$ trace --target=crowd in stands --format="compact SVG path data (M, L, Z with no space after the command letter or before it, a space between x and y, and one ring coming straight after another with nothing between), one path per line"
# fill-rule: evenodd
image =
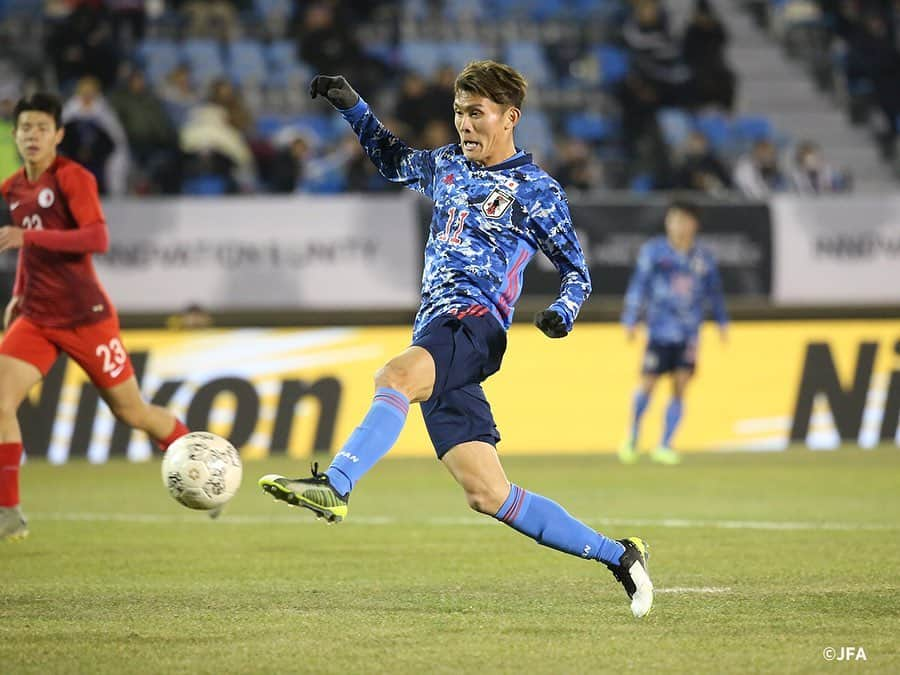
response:
M105 194L208 194L379 191L398 189L379 177L341 118L305 94L308 81L314 73L343 73L372 104L387 127L415 147L436 147L455 140L451 110L454 75L471 58L495 57L521 69L532 84L517 138L569 191L691 189L714 195L741 193L753 199L784 191L822 193L850 190L852 178L828 161L814 140L786 138L761 115L739 114L734 108L740 83L726 57L727 30L708 0L698 0L686 25L673 27L663 0L402 0L314 0L305 3L271 0L46 0L41 6L45 51L52 63L25 68L0 89L0 124L8 127L11 104L27 87L50 86L64 93L65 152L90 168ZM835 31L868 53L847 58L881 92L880 78L894 77L892 95L876 94L886 117L897 110L898 80L874 42L851 37L870 24L853 21L842 4L819 0L838 16ZM0 130L0 168L14 166L16 153ZM28 4L28 0L0 0L2 6Z

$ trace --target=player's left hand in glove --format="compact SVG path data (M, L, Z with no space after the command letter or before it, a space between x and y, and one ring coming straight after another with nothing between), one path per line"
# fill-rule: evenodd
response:
M311 98L315 98L320 95L324 96L334 107L340 110L346 110L352 108L360 99L358 93L352 88L344 77L339 75L335 76L317 75L312 79L309 90Z
M565 337L568 333L563 317L559 313L552 309L548 309L537 313L534 318L534 325L550 338L560 338Z

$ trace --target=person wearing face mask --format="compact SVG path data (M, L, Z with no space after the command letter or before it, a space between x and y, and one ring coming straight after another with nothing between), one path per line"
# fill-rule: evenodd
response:
M847 173L839 170L824 160L820 146L814 142L806 140L799 143L795 151L795 162L789 173L790 191L807 194L824 194L850 191L852 184L850 178Z
M495 447L501 438L480 382L499 371L516 302L521 292L524 268L540 249L557 268L561 279L559 297L533 321L550 338L564 338L572 329L575 318L592 287L562 187L513 142L527 86L522 75L507 65L488 60L470 62L456 78L452 105L458 141L432 150L414 150L392 134L342 76L316 76L311 83L311 97L325 96L357 132L363 148L385 178L431 197L434 207L425 254L421 305L415 321L411 346L393 358L375 375L375 396L369 412L322 474L314 464L312 477L293 479L271 473L258 481L265 492L292 505L304 507L332 523L347 516L349 495L361 478L392 448L404 426L411 403L419 403L436 454L465 492L470 508L495 518L541 544L580 558L605 563L625 589L635 618L648 614L653 602L653 586L646 569L647 545L637 537L616 540L602 535L572 516L554 501L509 482Z

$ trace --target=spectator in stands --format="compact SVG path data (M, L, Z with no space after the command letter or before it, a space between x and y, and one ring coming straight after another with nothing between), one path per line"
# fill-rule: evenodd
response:
M122 51L129 53L134 46L143 39L146 27L146 0L104 0L110 11L115 42Z
M686 139L681 158L675 170L674 179L674 187L678 189L694 190L712 194L719 194L731 188L732 183L728 168L712 149L706 136L698 131L691 131Z
M425 78L414 70L405 75L401 83L399 96L395 106L395 117L407 128L409 141L417 147L421 140L426 125L430 118L430 112L426 104L428 89L428 84Z
M170 118L163 103L147 84L145 74L135 69L126 75L124 85L111 93L110 103L122 122L133 159L144 178L148 179L150 184L143 189L154 192L178 193L180 184L180 155L177 131Z
M558 147L559 161L553 174L567 193L572 194L602 189L605 184L603 168L593 154L589 145L580 139L567 139Z
M849 175L845 172L837 169L824 160L820 146L813 141L803 140L796 146L794 163L789 172L789 184L792 191L808 194L821 194L850 191L852 187L852 182Z
M187 23L187 33L191 36L205 38L214 38L226 41L234 40L239 35L240 29L238 18L238 10L252 10L252 2L248 0L174 0L173 4L185 18Z
M254 134L254 119L239 90L227 78L216 78L211 83L209 87L208 101L221 106L226 110L228 123L240 132L247 140Z
M61 89L67 89L70 84L83 77L90 75L98 78L104 88L112 87L115 82L118 54L114 34L112 19L108 10L102 2L78 2L67 16L52 25L47 37L46 52L52 56L57 78Z
M682 53L685 62L691 70L693 79L692 104L698 107L712 105L729 112L733 111L736 85L736 77L726 62L725 52L728 36L725 27L707 0L697 0L693 12L682 39Z
M755 142L750 153L739 158L734 168L734 184L746 197L754 199L767 199L772 193L784 191L787 187L787 181L779 166L777 148L769 139L762 139Z
M353 32L353 24L346 21L337 21L334 6L330 2L318 1L310 4L303 15L298 33L300 59L311 65L318 72L326 73L339 72L347 72L351 74L359 72L365 59L362 49Z
M669 33L667 18L658 0L637 0L633 16L627 21L623 30L623 39L629 53L631 66L618 92L622 113L623 143L628 156L649 167L652 174L662 174L667 161L667 151L662 140L656 117L657 110L665 106L685 106L689 101L687 87L690 77L690 71L681 60L680 47Z
M191 109L188 119L180 133L180 146L186 156L184 173L186 182L210 178L220 182L222 192L231 193L249 191L254 187L255 175L254 158L249 146L239 131L228 123L227 112L221 105L206 102Z
M900 84L900 51L895 36L891 35L894 26L889 24L886 12L890 9L886 2L875 5L864 5L861 12L851 3L843 3L831 8L835 30L846 42L848 47L846 70L848 81L865 81L871 83L876 102L883 115L883 129L878 138L881 151L884 157L891 158L896 156L897 139L900 134Z
M159 94L174 125L180 129L187 120L190 110L200 103L200 97L192 84L190 67L185 63L175 65L173 70L168 73L162 85L159 89Z
M63 106L62 117L65 133L60 149L65 154L81 163L95 175L100 194L123 195L127 189L130 159L126 133L118 116L103 96L100 81L91 75L79 79L74 95Z

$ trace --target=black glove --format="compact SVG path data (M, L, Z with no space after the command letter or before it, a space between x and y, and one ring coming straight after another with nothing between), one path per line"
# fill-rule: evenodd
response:
M343 76L335 76L317 75L312 79L309 90L311 98L315 98L319 95L324 96L336 108L340 110L345 110L353 107L359 101L360 97Z
M534 325L550 338L560 338L564 337L568 334L563 317L559 313L552 309L547 309L536 314L534 318Z

